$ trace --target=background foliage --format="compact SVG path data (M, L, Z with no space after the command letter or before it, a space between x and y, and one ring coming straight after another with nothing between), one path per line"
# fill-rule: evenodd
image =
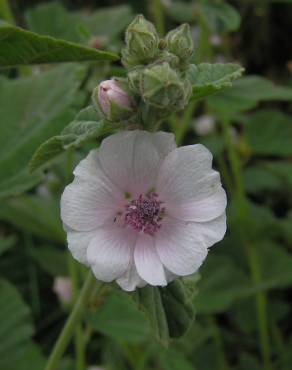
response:
M92 112L87 109L76 116L77 112L89 105L92 88L100 81L115 75L123 76L124 71L116 60L123 40L123 32L135 14L142 13L154 22L161 34L183 22L191 23L195 46L194 63L240 63L245 69L245 76L229 85L239 70L227 64L217 68L205 64L191 71L194 99L184 113L178 113L165 123L162 129L174 131L179 144L203 143L212 151L216 167L220 170L229 199L227 237L212 249L199 274L186 280L188 298L195 307L196 317L186 334L181 339L171 339L167 347L169 332L175 336L175 329L189 323L193 313L162 292L157 298L157 291L149 288L138 294L127 295L112 285L105 286L97 299L93 294L88 316L76 330L75 339L59 366L60 370L88 368L93 365L108 369L160 370L228 370L291 369L292 353L291 289L292 285L292 121L292 57L291 42L292 0L227 1L198 0L194 1L165 0L141 1L11 1L11 7L3 0L0 4L0 166L0 368L4 370L39 370L43 367L71 306L60 302L53 290L54 279L59 276L70 276L74 287L73 302L81 286L86 269L76 264L68 253L59 215L59 200L65 184L70 181L72 167L108 132L101 121L98 127L92 124ZM197 125L206 117L213 122L210 131L202 135ZM169 311L175 310L178 322L169 322ZM147 304L152 300L159 303L151 313ZM15 24L26 29L14 28ZM84 63L61 63L77 61Z

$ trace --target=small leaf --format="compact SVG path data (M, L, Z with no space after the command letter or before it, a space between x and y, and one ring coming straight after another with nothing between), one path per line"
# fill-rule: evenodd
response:
M81 145L106 133L111 131L112 127L109 123L102 120L97 121L98 117L97 113L91 105L79 112L76 117L59 135L52 137L40 145L40 146L34 154L29 164L30 171L34 171L49 162L67 149L80 147Z
M28 308L22 299L20 295L13 285L7 281L2 279L0 281L0 310L1 314L0 329L0 368L3 369L9 368L10 363L14 363L21 355L30 341L30 339L33 333L33 328L30 321L30 313Z
M16 27L4 22L0 22L0 41L1 45L0 50L0 66L6 67L29 64L54 63L65 62L97 61L102 60L110 60L114 61L119 59L118 55L108 52L86 47L60 39L55 39L48 36L44 36Z
M191 64L187 72L187 77L191 83L193 88L193 92L192 99L200 99L217 92L227 87L231 87L233 79L239 78L242 74L244 70L240 65L228 63L229 64L216 64L202 63L197 66Z
M185 334L187 330L192 323L194 318L194 309L192 299L193 295L187 286L185 282L181 280L178 280L171 283L166 287L162 288L147 286L139 290L135 293L140 307L148 316L157 339L166 346L169 342L169 338L178 338Z
M182 280L176 280L168 285L166 288L161 288L160 290L163 304L168 324L169 334L171 338L175 338L180 337L185 334L188 329L192 323L194 319L195 314L194 307L192 299L192 295Z
M169 334L167 320L161 297L160 292L158 287L147 286L137 290L135 293L140 309L145 312L150 322L156 337L156 339L164 345L167 346L169 341Z

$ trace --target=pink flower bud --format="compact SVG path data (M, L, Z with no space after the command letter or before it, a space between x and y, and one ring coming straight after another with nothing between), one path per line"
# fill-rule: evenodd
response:
M56 277L54 281L53 290L56 294L61 303L68 304L71 302L72 298L72 286L71 281L69 278L63 277Z
M113 79L104 81L99 85L98 90L98 99L99 105L104 114L107 115L110 113L111 103L114 103L122 108L129 109L130 111L132 104L131 99L127 92L123 90L115 79Z

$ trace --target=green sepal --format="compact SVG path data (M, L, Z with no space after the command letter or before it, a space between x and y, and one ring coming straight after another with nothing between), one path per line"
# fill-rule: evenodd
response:
M137 15L128 27L126 31L126 48L122 50L122 63L127 67L131 67L135 66L139 64L147 64L155 59L159 52L158 43L159 45L159 37L155 28L153 24L145 19L143 15Z

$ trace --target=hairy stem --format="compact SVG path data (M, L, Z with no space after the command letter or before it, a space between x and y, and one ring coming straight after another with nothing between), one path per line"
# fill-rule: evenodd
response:
M76 328L76 326L79 322L86 308L87 303L93 291L96 280L91 271L88 274L88 275L78 298L58 338L56 342L52 352L48 360L45 370L55 370L61 358L69 343Z
M165 32L165 25L164 18L163 7L161 3L161 0L151 0L150 2L149 9L151 14L152 14L155 25L157 30L160 35L160 36L164 36Z
M237 224L240 225L238 232L241 240L244 247L252 279L254 284L259 284L261 281L261 276L260 267L258 261L258 257L255 249L248 239L248 230L245 229L246 222L248 218L248 205L242 179L242 172L240 159L234 147L230 130L229 121L228 117L222 117L221 121L224 137L226 143L232 174L234 178L236 190L238 219ZM268 325L266 307L267 299L266 294L262 292L258 292L256 295L256 309L258 321L258 328L260 343L260 349L265 370L271 370L272 368L270 357L270 347Z

